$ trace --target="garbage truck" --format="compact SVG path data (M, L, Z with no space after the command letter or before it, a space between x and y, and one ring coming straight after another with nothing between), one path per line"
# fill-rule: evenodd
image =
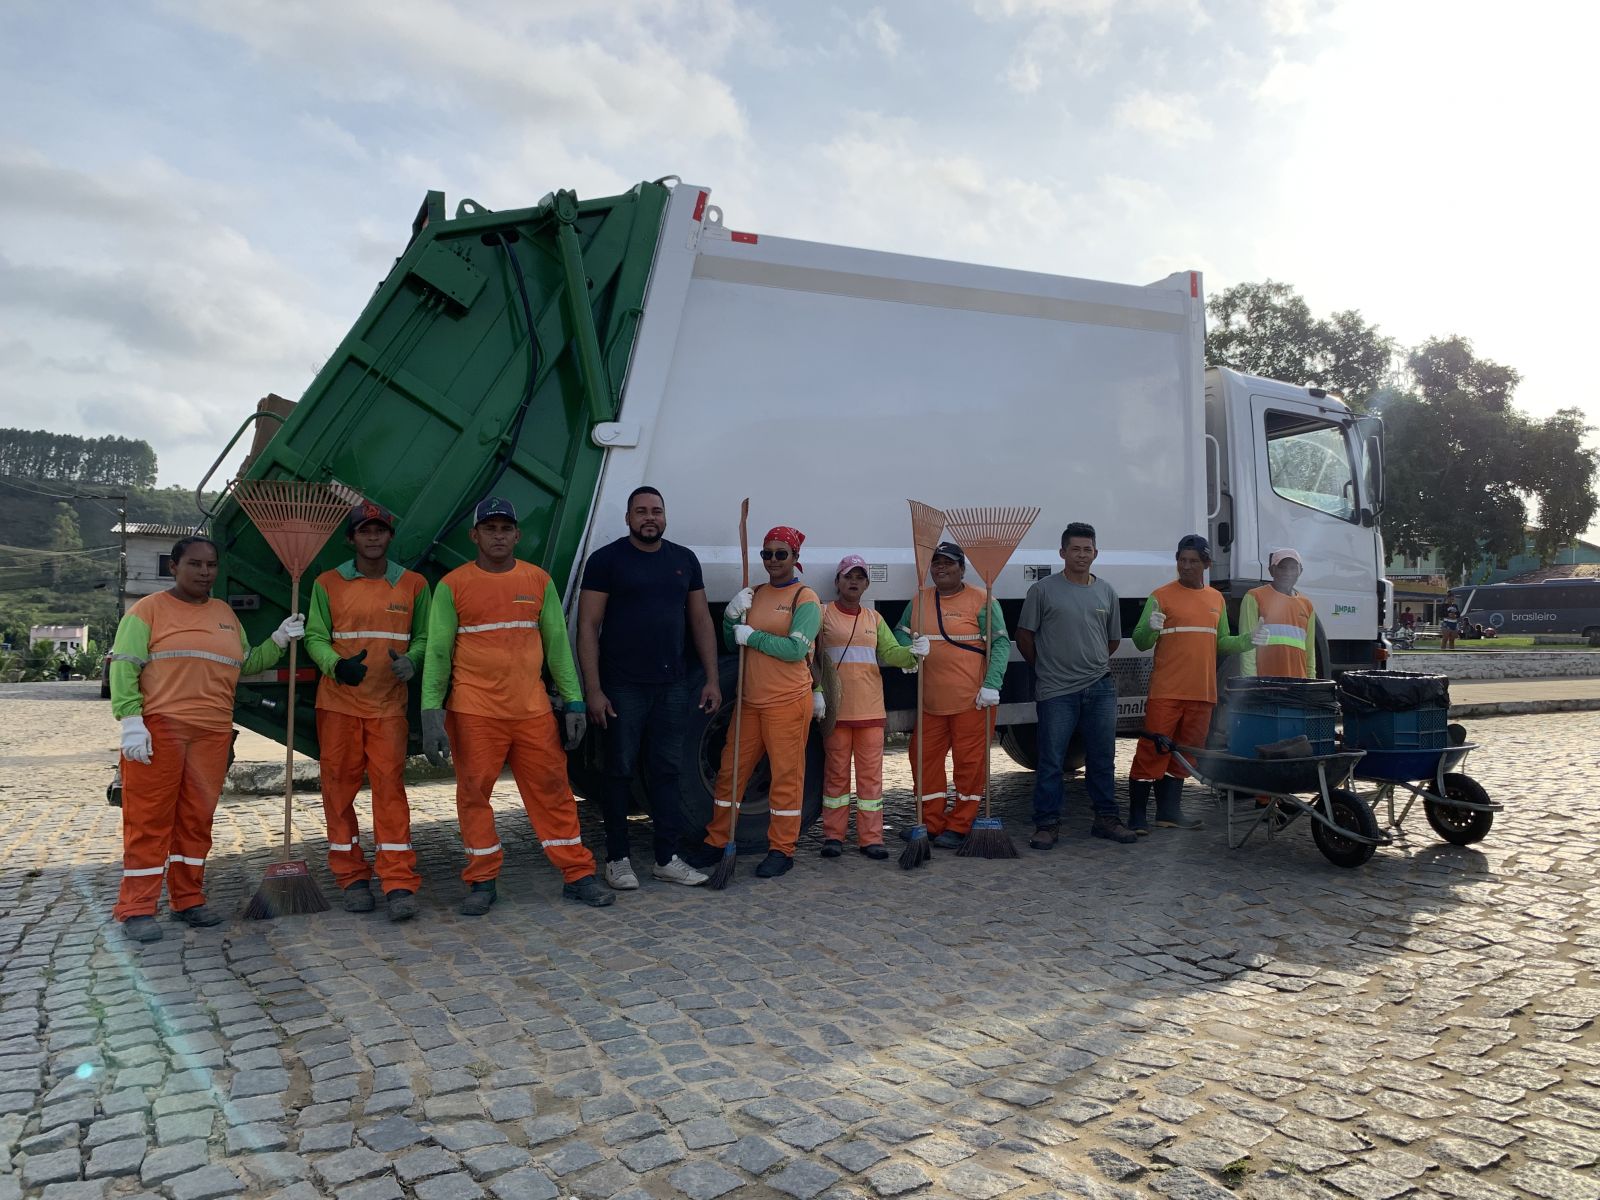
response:
M555 191L530 208L498 211L429 191L395 264L291 412L260 409L241 426L211 472L258 422L246 476L329 481L392 509L400 519L392 556L433 580L475 556L468 535L474 501L490 493L510 498L522 518L519 554L550 572L573 615L585 554L624 533L625 498L642 483L661 490L671 538L698 554L714 613L741 587L738 505L749 496L752 537L780 522L803 530L811 584L831 598L830 565L852 552L870 562L870 602L893 621L916 588L908 498L939 506L1038 504L1043 514L996 582L995 593L1013 627L1029 585L1059 569L1059 533L1074 519L1097 527L1100 573L1117 588L1127 631L1151 590L1172 578L1178 537L1205 531L1216 549L1211 581L1234 603L1265 579L1269 550L1291 544L1306 557L1302 586L1318 607L1321 664L1372 666L1384 625L1382 427L1325 392L1205 366L1202 275L1186 270L1140 287L735 231L706 188L668 178L597 200ZM275 628L291 603L285 572L227 494L202 512L224 548L218 588L255 639ZM682 802L690 820L703 819L730 712L699 714L686 733ZM1015 656L1002 689L1000 742L1019 763L1033 765L1032 674ZM281 670L241 682L237 722L283 741L287 677ZM1123 730L1137 729L1151 663L1125 640L1113 663ZM885 674L891 731L912 726L914 682L896 670ZM744 806L742 838L759 840L767 811L763 764ZM572 754L572 777L581 795L597 777L598 731ZM809 751L805 822L820 810L822 749L815 735ZM299 750L316 755L312 688L299 688ZM349 549L335 536L312 571L342 562ZM722 663L724 697L734 694L732 655Z

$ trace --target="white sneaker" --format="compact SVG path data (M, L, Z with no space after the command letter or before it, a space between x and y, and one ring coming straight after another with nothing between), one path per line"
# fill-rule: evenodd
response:
M691 867L675 854L666 865L653 865L652 874L655 879L691 886L695 886L705 883L710 876Z
M641 886L628 858L619 860L606 862L604 871L606 883L614 890L636 890Z

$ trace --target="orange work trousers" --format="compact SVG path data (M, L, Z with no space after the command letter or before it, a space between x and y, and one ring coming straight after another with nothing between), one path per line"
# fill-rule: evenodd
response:
M559 870L566 883L595 873L595 859L583 845L575 801L568 782L566 755L556 729L556 717L550 713L528 718L498 718L448 711L447 730L455 763L459 825L468 860L461 877L468 884L495 880L505 857L496 829L491 796L497 778L508 762L531 824L551 864Z
M418 891L421 881L410 837L409 807L403 779L408 727L404 715L366 717L320 708L316 714L320 753L322 800L327 823L329 868L341 890L374 875L361 847L355 799L365 774L371 784L376 873L385 893L396 890Z
M155 914L165 877L170 909L178 912L204 904L204 863L212 843L212 820L225 779L232 738L231 727L211 730L148 714L144 718L152 744L151 762L145 764L122 758L124 860L121 884L113 915L118 920Z
M921 777L916 782L921 804L921 819L932 837L948 829L963 836L969 833L981 802L985 777L985 758L993 725L994 709L972 709L949 715L923 713L920 729L913 732L908 753L915 776L920 762ZM947 755L953 759L954 794L949 793L945 765Z
M1143 726L1146 731L1165 735L1181 746L1204 747L1208 737L1214 705L1204 701L1164 698L1149 698L1146 703ZM1138 741L1129 777L1131 781L1153 781L1169 776L1181 779L1188 777L1188 772L1168 753L1160 751L1152 740L1141 737Z
M862 846L883 844L883 764L884 726L846 726L838 723L825 740L825 763L823 809L824 838L843 842L847 833L850 800L856 800L857 843ZM851 789L852 760L854 765L855 791Z
M728 845L733 794L742 795L764 753L770 765L768 848L793 857L800 830L804 789L805 749L812 717L812 701L810 691L794 700L758 709L740 701L742 712L737 715L740 735L738 754L739 777L735 788L732 777L735 741L730 728L713 791L714 812L706 831L706 842L714 848Z

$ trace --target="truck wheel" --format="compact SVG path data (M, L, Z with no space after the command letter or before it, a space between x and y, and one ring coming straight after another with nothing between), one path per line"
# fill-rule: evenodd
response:
M737 678L737 658L727 655L720 662L723 706L712 715L694 709L687 723L680 776L683 816L689 843L700 839L713 815L712 789L726 739L730 735ZM742 801L736 839L740 853L766 851L771 773L764 755L751 777ZM813 724L806 744L801 826L803 834L821 813L824 755L821 736ZM703 673L697 668L690 673L689 685L696 695L703 684Z
M1027 770L1036 771L1038 761L1037 738L1037 726L1033 724L1003 726L998 731L1000 746L1016 764ZM1064 778L1070 778L1082 771L1085 763L1085 755L1081 737L1075 732L1068 746L1064 763Z
M1584 630L1583 635L1587 640L1588 645L1592 647L1600 647L1600 627L1591 627Z
M1482 840L1490 831L1494 818L1494 812L1458 808L1429 799L1424 799L1424 812L1430 825L1441 838L1454 845L1469 845ZM1484 804L1489 803L1489 797L1485 789L1473 779L1463 774L1448 773L1444 776L1445 796L1450 800Z

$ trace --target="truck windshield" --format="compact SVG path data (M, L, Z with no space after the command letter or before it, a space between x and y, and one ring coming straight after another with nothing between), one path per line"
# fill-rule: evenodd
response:
M1268 410L1264 418L1269 479L1274 492L1288 500L1345 520L1354 520L1357 513L1355 475L1342 425L1302 414Z

